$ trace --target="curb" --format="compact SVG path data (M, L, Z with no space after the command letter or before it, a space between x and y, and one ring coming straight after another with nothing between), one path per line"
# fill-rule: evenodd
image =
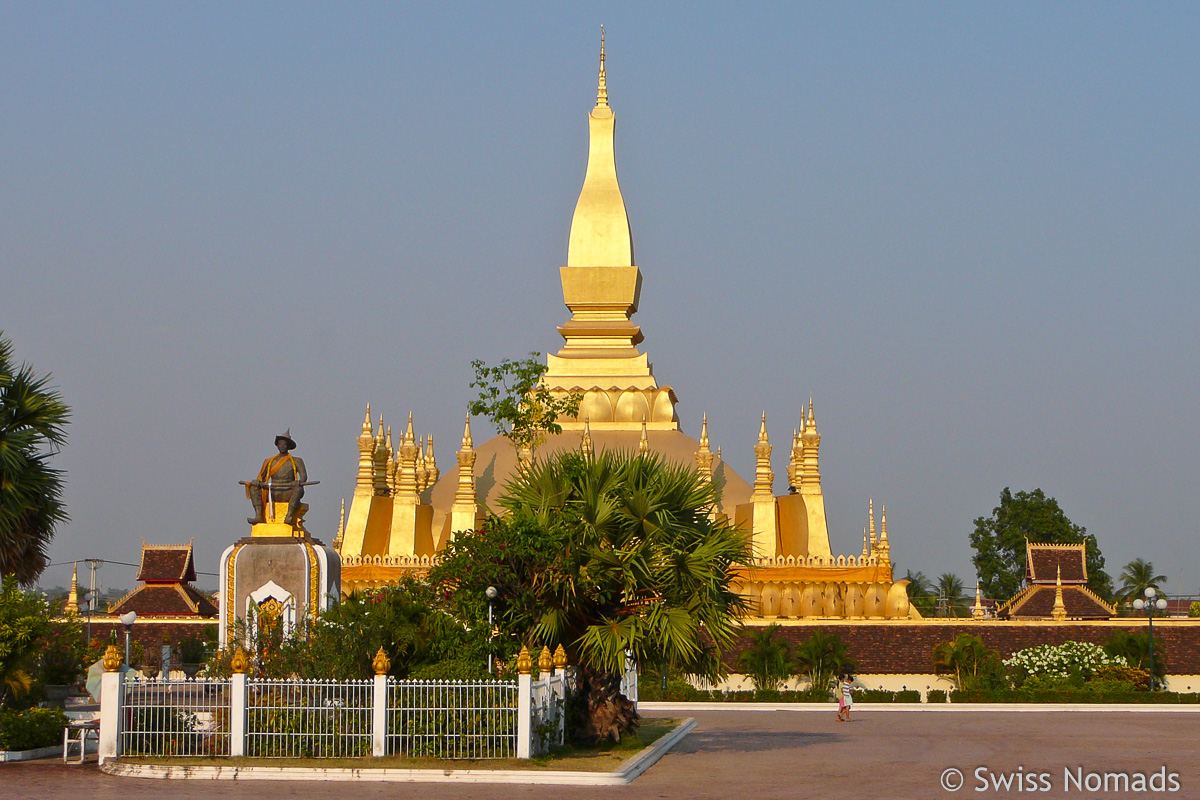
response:
M1065 704L1031 703L872 703L860 702L853 705L854 712L962 713L970 712L1017 713L1055 712L1104 713L1109 712L1138 713L1200 713L1200 704ZM714 711L796 712L832 712L836 706L832 703L761 703L640 701L638 710L681 712Z
M656 763L697 725L695 718L687 718L673 730L625 761L612 772L452 769L257 767L185 766L161 766L110 761L101 766L102 772L119 777L208 780L329 781L393 782L406 783L471 783L598 786L627 785Z

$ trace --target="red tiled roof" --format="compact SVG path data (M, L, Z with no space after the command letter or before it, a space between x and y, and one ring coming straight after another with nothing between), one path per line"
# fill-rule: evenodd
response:
M1039 584L1027 587L997 611L997 616L1011 618L1051 618L1055 600L1056 586ZM1064 585L1062 589L1064 606L1069 619L1107 619L1116 616L1115 610L1084 586L1076 585Z
M1064 586L1070 584L1086 584L1087 580L1085 547L1084 543L1074 544L1045 544L1027 543L1027 579L1029 584L1055 584L1059 569Z
M190 582L196 580L196 573L193 560L193 549L191 544L181 545L154 545L143 543L140 569L136 580L144 582Z
M118 615L135 610L139 616L183 616L216 617L219 611L209 598L189 584L180 583L168 584L160 584L146 583L127 594L109 609L109 613Z

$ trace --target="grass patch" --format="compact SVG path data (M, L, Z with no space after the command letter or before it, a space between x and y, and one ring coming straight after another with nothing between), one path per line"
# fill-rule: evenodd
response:
M123 763L159 766L200 767L295 767L311 769L428 769L445 771L458 770L518 770L611 772L627 759L658 740L682 723L681 719L643 717L636 734L624 737L618 744L606 743L591 747L566 746L555 751L529 760L507 759L456 760L425 758L405 758L390 756L380 758L306 759L231 758L131 757L120 759Z

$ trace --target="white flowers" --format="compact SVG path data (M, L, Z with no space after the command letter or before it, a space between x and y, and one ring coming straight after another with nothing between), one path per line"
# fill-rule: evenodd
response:
M1022 671L1029 675L1059 678L1066 678L1077 672L1089 677L1104 666L1128 666L1126 659L1120 656L1110 656L1100 645L1084 642L1067 641L1061 645L1040 645L1020 650L1003 662L1010 672Z

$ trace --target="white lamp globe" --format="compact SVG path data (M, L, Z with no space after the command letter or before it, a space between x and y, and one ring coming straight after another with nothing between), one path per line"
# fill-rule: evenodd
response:
M1132 603L1133 607L1137 610L1141 610L1145 608L1145 602L1141 598L1137 598Z
M1165 598L1161 598L1156 601L1156 607L1160 610L1165 610L1168 604Z
M1148 598L1154 598L1157 593L1155 587L1147 587L1144 592L1145 596Z

